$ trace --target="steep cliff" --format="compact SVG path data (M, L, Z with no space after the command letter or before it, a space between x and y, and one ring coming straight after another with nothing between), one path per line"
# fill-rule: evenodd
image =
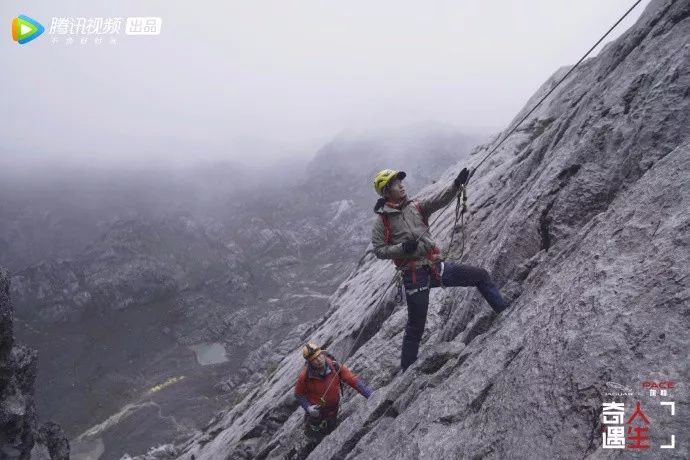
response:
M619 382L639 393L624 400L644 399L639 384L646 379L682 382L672 395L678 409L675 416L666 416L656 400L645 400L652 420L658 421L652 439L655 455L664 435L675 432L677 442L674 450L663 451L670 458L689 458L687 389L690 313L687 276L690 210L690 1L657 0L652 2L635 26L578 68L473 177L469 192L472 214L467 230L467 245L462 261L487 268L512 300L511 309L496 318L473 288L434 289L419 361L404 374L396 375L406 314L405 306L394 305L392 289L380 307L375 302L393 275L391 263L377 260L368 250L356 269L330 298L330 309L323 319L301 336L323 344L338 357L356 349L346 362L377 390L369 401L346 391L339 427L311 452L301 449L302 411L293 399L293 383L303 363L297 350L285 357L276 370L240 403L211 422L204 431L184 445L164 452L186 459L251 458L497 458L600 458L607 455L601 444L601 405L611 399L607 382ZM440 180L419 193L429 195L453 179L462 166L475 166L493 144L489 143L444 173ZM431 231L445 244L453 219L448 211ZM529 109L568 69L560 69L525 106Z
M69 445L61 428L56 423L48 422L39 428L33 395L37 368L37 355L34 350L15 344L13 329L13 306L9 295L10 285L8 273L4 269L0 269L0 459L69 459Z

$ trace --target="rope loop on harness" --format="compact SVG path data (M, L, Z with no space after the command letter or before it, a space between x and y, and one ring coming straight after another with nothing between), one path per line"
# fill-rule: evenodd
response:
M403 300L403 293L404 289L403 278L403 270L397 267L396 272L395 279L397 291L394 301L399 305L401 305Z

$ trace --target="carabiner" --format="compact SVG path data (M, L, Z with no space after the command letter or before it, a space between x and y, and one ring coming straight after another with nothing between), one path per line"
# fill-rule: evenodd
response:
M402 304L403 296L403 276L401 271L400 270L396 276L397 278L396 282L397 288L397 292L395 297L394 300L398 305Z

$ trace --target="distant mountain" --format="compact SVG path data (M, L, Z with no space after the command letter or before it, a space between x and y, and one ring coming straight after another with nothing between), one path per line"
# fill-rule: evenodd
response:
M40 411L60 422L75 441L75 455L101 453L105 459L144 452L154 439L164 440L192 434L211 418L216 411L234 405L251 386L301 338L297 325L315 323L327 310L329 297L348 275L369 242L372 208L376 197L371 180L375 171L389 166L408 170L410 190L434 180L449 164L465 156L479 136L467 136L447 126L427 126L380 134L370 133L352 137L342 136L322 148L302 173L283 178L274 172L240 171L231 163L203 166L159 178L150 170L126 179L123 190L106 181L107 194L93 183L88 207L83 206L75 192L60 210L80 219L63 225L86 227L83 246L64 244L58 256L13 271L11 287L17 308L17 329L21 338L39 350L40 360L36 400ZM12 226L34 227L37 221L31 214L14 214ZM35 239L45 245L50 226L35 229ZM105 199L100 214L96 197ZM175 417L175 424L160 413ZM31 236L21 246L31 246Z

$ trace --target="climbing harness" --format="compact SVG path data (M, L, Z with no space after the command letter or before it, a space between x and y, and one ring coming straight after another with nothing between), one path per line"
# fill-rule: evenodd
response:
M455 217L451 230L450 243L442 253L436 246L426 254L427 259L420 261L406 261L402 259L393 259L396 266L396 276L397 291L395 299L397 304L402 304L403 293L410 295L429 289L431 282L430 277L426 285L410 290L404 290L403 275L406 270L412 271L412 283L416 285L417 269L426 266L432 276L436 277L441 288L445 288L442 279L444 265L452 248L458 227L460 221L461 242L460 259L464 253L465 245L465 227L464 216L467 211L467 196L466 187L463 183L459 188L456 199ZM380 214L384 227L384 241L388 244L392 243L392 235L389 217L384 214ZM429 226L428 219L424 214L418 202L413 202L428 231ZM438 260L434 257L439 253L443 254ZM436 267L440 265L440 270ZM421 235L417 240L421 239Z
M405 290L406 295L410 296L411 295L430 289L430 286L431 282L430 277L429 277L426 285L418 288L409 290Z
M311 424L312 428L313 429L318 432L322 432L326 431L328 424L326 419L322 419L319 424Z

